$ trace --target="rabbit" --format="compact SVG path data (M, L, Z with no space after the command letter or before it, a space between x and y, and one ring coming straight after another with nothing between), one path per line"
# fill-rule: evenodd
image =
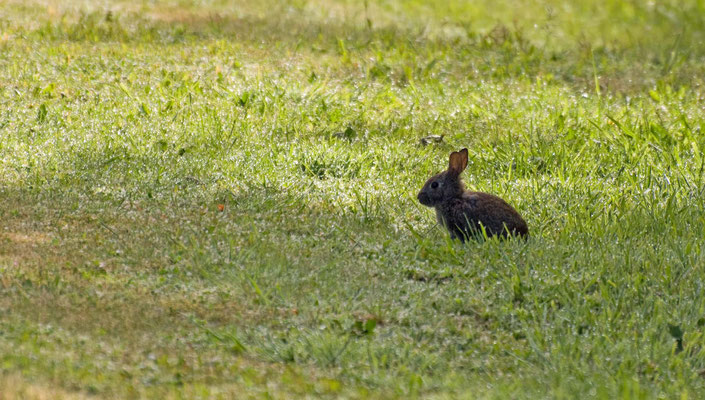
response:
M501 198L488 193L467 191L460 177L461 173L466 169L468 162L468 149L450 153L448 169L430 178L418 194L417 198L422 205L435 208L438 222L449 230L452 239L459 239L463 242L470 237L477 238L482 237L483 228L487 237L497 236L502 239L512 236L528 237L528 226L517 211Z

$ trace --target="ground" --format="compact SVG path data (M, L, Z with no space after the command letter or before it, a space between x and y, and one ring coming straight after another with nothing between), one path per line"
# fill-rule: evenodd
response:
M586 1L256 0L53 1L49 0L4 0L0 8L0 399L345 397L350 398L703 398L705 394L705 181L705 102L705 7L701 1ZM469 188L501 195L525 217L531 233L530 240L453 242L414 196L428 177L446 167L450 151L468 147L470 164L463 176Z

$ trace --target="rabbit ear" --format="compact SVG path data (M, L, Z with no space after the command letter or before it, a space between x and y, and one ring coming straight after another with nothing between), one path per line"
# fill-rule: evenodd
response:
M467 147L457 152L452 152L449 159L449 165L448 170L451 174L455 175L459 175L466 169L468 162L468 152Z

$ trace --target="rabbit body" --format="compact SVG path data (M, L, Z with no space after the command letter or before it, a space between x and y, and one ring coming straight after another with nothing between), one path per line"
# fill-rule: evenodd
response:
M508 234L524 236L528 234L528 229L525 222L517 212L501 198L487 193L466 191L461 196L442 203L435 207L438 222L447 228L452 238L463 239L482 234L483 227L488 237L498 235L504 237Z
M435 208L438 222L449 230L451 238L463 240L481 235L483 230L488 237L496 236L505 237L517 235L523 237L528 236L528 227L518 212L501 198L487 193L466 191L459 175L467 167L467 148L457 152L453 152L450 157L450 161L448 170L436 175L428 180L418 195L418 199L422 205Z

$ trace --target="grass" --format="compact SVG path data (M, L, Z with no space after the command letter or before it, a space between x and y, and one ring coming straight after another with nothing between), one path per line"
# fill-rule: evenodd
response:
M0 31L0 398L229 398L236 397L465 398L701 398L705 393L705 269L703 66L703 2L489 1L214 1L60 2L4 1ZM523 214L532 233L529 241L453 243L414 197L427 177L445 167L450 150L469 147L468 187L501 195ZM420 144L427 135L444 135L441 143Z

